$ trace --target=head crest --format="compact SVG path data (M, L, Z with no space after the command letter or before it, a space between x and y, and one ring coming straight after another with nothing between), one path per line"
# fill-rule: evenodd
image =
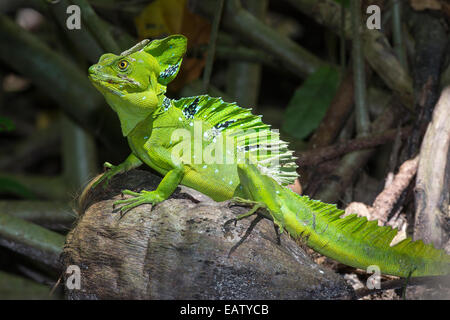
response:
M187 39L184 35L173 35L168 37L151 41L147 39L142 41L133 47L123 52L121 55L128 55L141 50L153 56L158 62L160 69L160 73L158 77L158 82L165 86L175 78L179 70L183 56L186 51Z

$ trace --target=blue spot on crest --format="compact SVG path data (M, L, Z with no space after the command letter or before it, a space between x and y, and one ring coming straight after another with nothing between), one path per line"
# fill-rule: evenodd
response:
M167 78L168 78L175 74L177 71L180 63L176 63L178 64L168 66L164 71L160 73L159 77L164 79Z
M227 121L226 121L222 123L217 124L215 127L217 129L221 131L221 130L225 129L231 124L237 121L235 120L229 120Z
M199 109L199 99L197 96L194 101L184 108L182 111L184 115L187 119L192 119Z
M171 106L171 100L169 98L165 97L164 97L162 105L163 105L164 111L167 111Z

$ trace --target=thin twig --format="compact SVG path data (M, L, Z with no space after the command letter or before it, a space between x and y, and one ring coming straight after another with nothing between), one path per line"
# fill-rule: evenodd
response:
M335 140L345 123L353 108L354 96L354 88L353 73L351 69L348 69L340 84L338 89L323 119L308 143L309 149L327 146Z
M321 187L318 192L314 196L322 201L334 203L338 201L342 193L353 181L356 177L359 170L361 168L365 165L373 153L375 149L366 149L346 154L342 159L334 172L330 175L321 183ZM399 110L394 106L386 108L382 115L378 116L372 124L371 132L382 132L390 128L396 122L399 117Z
M259 93L261 78L261 65L255 61L237 61L229 65L227 73L227 92L241 107L252 107L253 111L256 111ZM257 18L264 21L265 14L268 2L265 0L247 0L246 4L249 11Z
M402 1L398 0L392 0L393 4L392 10L393 14L392 24L393 28L393 46L397 56L401 64L405 69L407 68L406 53L404 46L403 40L402 17Z
M401 279L390 280L381 283L381 289L373 289L363 288L355 290L355 292L357 299L361 298L368 295L379 292L392 289L396 289L405 287L405 279L401 278ZM410 278L406 286L432 285L436 285L440 283L449 283L450 277L446 276L438 276L434 277L420 277Z
M211 30L209 46L208 51L205 68L203 78L203 92L207 94L211 75L214 59L216 43L218 31L222 14L223 8L224 0L217 0L217 4L215 10L213 22Z
M363 42L365 59L375 72L381 77L388 87L398 94L401 100L403 105L413 112L413 97L412 99L413 89L412 80L408 74L404 69L395 55L385 35L377 30L371 30L366 28L364 32ZM310 16L317 22L325 26L338 33L340 32L341 17L340 6L336 1L332 0L310 1L312 0L285 0L304 14ZM345 34L348 40L353 36L350 23L351 18L348 12L344 18L345 22Z
M97 163L97 152L94 137L67 117L63 115L62 120L62 152L64 176L67 182L67 188L71 191L75 192L82 189L93 176L98 172Z
M83 21L88 28L91 34L93 34L97 41L102 47L102 48L108 52L118 54L120 53L120 49L118 45L112 35L102 22L101 19L92 8L89 3L85 0L70 0L75 4L79 6L83 14L82 15Z
M298 153L294 155L298 158L296 161L301 166L317 165L324 162L341 156L350 152L374 147L394 140L400 130L401 130L400 137L404 138L407 137L411 130L411 127L406 127L399 129L390 129L380 134L377 134L365 137L361 137L350 140L337 143L333 145L309 150Z
M345 26L345 8L343 3L341 3L341 11L340 32L340 56L341 72L342 76L345 72L346 66L346 47Z
M237 35L263 49L268 53L276 57L280 64L288 70L294 70L299 77L305 77L315 72L322 66L326 66L328 64L292 40L284 36L258 19L249 12L243 8L239 0L230 0L225 3L223 21L225 27L231 30ZM211 5L212 1L208 0L197 1L199 3L194 10L209 16L213 16Z
M353 0L351 3L352 18L353 40L353 56L352 54L353 62L354 79L355 93L355 116L357 133L358 137L365 136L369 133L370 125L370 121L366 101L366 86L365 65L362 47L361 30L361 0Z

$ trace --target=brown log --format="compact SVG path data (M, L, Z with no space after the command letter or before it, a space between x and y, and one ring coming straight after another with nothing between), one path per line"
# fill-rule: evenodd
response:
M278 240L272 221L264 219L256 225L246 240L229 256L230 249L238 243L255 218L251 217L225 226L225 222L236 217L236 211L242 213L249 209L237 207L230 208L226 202L218 203L191 189L185 188L178 190L172 198L154 206L144 204L129 211L121 218L120 213L112 209L112 203L120 197L120 190L125 187L135 191L154 189L160 180L145 171L135 170L113 178L107 191L99 187L85 194L83 207L87 208L81 215L77 225L68 235L62 259L64 265L78 265L81 270L81 290L66 290L68 299L292 299L353 299L353 291L339 275L313 262L296 242L283 233Z

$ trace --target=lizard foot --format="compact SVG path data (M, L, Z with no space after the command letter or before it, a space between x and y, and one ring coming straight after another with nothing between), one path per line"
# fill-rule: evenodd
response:
M258 223L260 221L264 218L258 215L251 223L249 227L247 229L243 237L234 245L233 245L228 254L228 258L230 258L230 257L237 248L251 235L251 233Z
M154 205L161 202L166 199L156 191L146 191L144 190L139 193L138 192L134 192L130 190L122 190L122 194L130 195L134 197L122 200L118 200L113 203L113 209L118 205L123 205L119 210L122 215L129 210L143 204L150 204Z
M249 211L243 214L239 215L235 218L230 219L225 222L224 224L224 228L226 228L230 223L234 222L235 226L237 222L237 221L241 220L252 215L256 213L258 209L263 208L265 208L265 205L261 203L256 202L244 199L241 200L245 200L245 202L241 202L239 199L239 202L247 204L251 204L254 206ZM233 202L237 202L235 199L237 198L233 198L232 200Z

